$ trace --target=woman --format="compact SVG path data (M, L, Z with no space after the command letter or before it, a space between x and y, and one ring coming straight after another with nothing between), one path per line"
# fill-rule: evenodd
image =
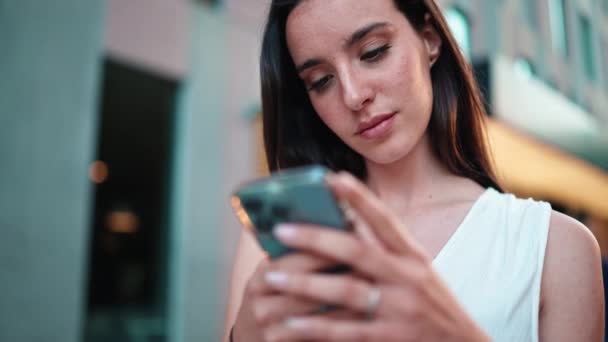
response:
M233 341L281 341L304 340L341 341L367 340L372 341L601 341L603 334L603 294L598 243L583 225L550 209L547 203L520 200L501 192L491 168L483 135L483 104L469 68L460 53L435 2L431 0L273 0L264 36L261 63L265 140L269 167L274 170L319 162L341 173L328 176L328 183L339 199L349 205L348 215L355 226L355 235L308 226L284 225L274 230L279 239L302 252L275 260L266 260L250 235L243 235L235 264L227 327ZM333 264L347 264L354 270L351 274L327 275L316 271ZM340 310L318 311L327 304L338 306Z

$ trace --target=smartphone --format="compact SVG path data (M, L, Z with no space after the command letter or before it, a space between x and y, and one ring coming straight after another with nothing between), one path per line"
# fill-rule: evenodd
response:
M272 258L277 258L294 251L281 243L273 234L273 230L276 225L283 223L303 223L319 225L329 229L348 230L348 226L343 213L334 195L325 182L325 178L329 170L322 166L310 166L290 169L271 174L270 176L253 181L240 186L231 198L231 204L238 218L244 226L252 231L261 247Z

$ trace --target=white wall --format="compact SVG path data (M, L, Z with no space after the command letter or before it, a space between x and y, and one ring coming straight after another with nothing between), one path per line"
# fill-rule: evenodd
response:
M192 39L191 72L186 81L177 135L180 137L176 150L180 150L175 175L176 193L175 204L173 273L171 341L216 341L221 337L229 287L230 273L237 241L241 230L229 205L229 195L238 184L255 176L257 158L256 135L250 114L260 109L260 98L258 69L260 40L263 19L267 6L250 0L228 0L222 8L197 7L194 16L195 25Z
M105 38L106 53L114 59L143 67L162 75L178 80L187 74L190 61L192 14L193 0L107 0L107 12Z
M0 1L0 39L2 46L0 57L0 236L0 341L52 341L75 342L80 340L85 301L85 268L88 256L91 183L87 179L88 167L93 157L97 116L97 93L102 46L103 0L57 0L53 1L21 0L17 1Z

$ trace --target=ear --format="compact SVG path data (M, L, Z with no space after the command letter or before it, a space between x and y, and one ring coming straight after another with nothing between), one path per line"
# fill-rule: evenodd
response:
M421 36L425 45L429 59L430 67L432 67L438 59L441 53L442 40L441 37L434 26L431 19L431 15L427 13L425 16L425 23L423 28L421 32Z

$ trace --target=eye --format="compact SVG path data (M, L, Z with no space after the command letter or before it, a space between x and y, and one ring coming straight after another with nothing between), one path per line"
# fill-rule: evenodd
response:
M328 75L324 77L323 77L317 81L313 82L309 87L309 91L313 91L320 92L326 87L329 82L333 77L334 76Z
M375 49L374 49L363 54L360 58L363 61L372 62L380 59L385 53L387 51L392 47L388 44Z

